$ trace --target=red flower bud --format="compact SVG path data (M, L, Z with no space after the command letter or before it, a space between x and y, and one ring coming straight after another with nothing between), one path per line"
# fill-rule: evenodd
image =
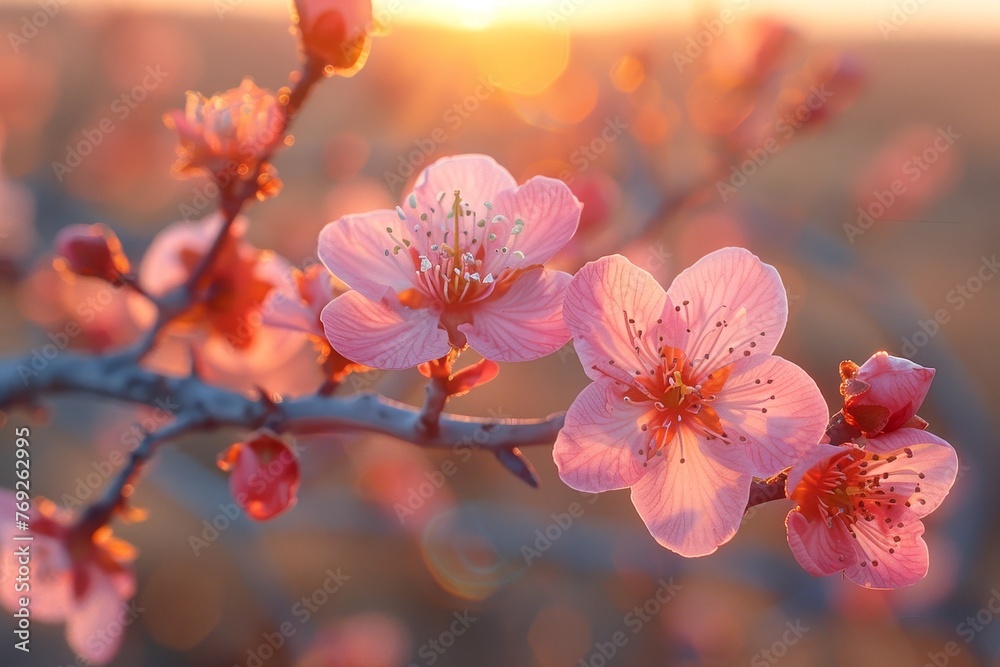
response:
M61 230L54 241L59 267L81 276L100 278L109 282L118 282L130 269L129 262L122 249L120 241L109 228L101 224L88 225L79 224L69 226Z
M332 74L351 76L362 68L367 58L371 43L371 31L373 24L371 0L295 0L292 19L299 29L305 54L308 58L318 61Z
M297 501L296 493L300 480L298 461L294 453L287 443L269 431L258 431L247 441L233 444L219 456L218 464L221 469L230 473L230 491L235 501L251 518L261 521L273 518L294 506Z

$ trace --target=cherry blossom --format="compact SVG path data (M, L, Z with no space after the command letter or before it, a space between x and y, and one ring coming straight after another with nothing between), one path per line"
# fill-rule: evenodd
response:
M233 227L219 257L197 286L205 296L197 304L172 322L170 331L205 342L202 348L204 362L217 370L242 373L273 368L283 363L300 349L302 341L291 331L263 326L262 305L274 289L289 295L296 293L291 281L291 266L285 259L272 252L257 249L243 238L245 224L239 220ZM222 216L213 216L197 222L178 222L169 226L153 240L139 267L140 282L149 295L160 296L185 283L213 242L222 223ZM148 323L153 317L150 305L144 300L134 299L131 306L139 323Z
M923 578L928 571L928 550L922 536L925 529L921 520L941 504L955 481L958 463L954 449L945 441L920 429L903 428L866 441L863 448L853 444L838 446L822 444L793 467L787 480L788 496L798 504L785 518L789 545L799 565L812 574L820 576L842 571L847 578L866 588L887 589L910 585Z
M470 346L486 358L499 361L526 361L552 353L570 339L561 315L563 295L571 276L542 266L573 237L580 218L580 204L563 182L538 175L519 187L507 171L486 155L463 155L440 160L423 171L414 190L396 210L382 210L342 217L321 230L318 255L326 266L353 289L332 301L322 314L328 340L341 354L370 366L387 369L408 368Z
M258 431L245 441L233 444L219 456L218 466L229 473L230 492L237 503L251 518L261 521L271 519L296 505L296 494L300 479L298 460L289 444L269 431Z
M293 269L291 273L296 289L296 294L290 294L282 290L273 290L262 308L263 322L266 326L304 333L319 353L318 362L323 365L328 379L340 383L349 373L369 370L365 366L348 359L333 349L326 337L321 317L322 310L331 300L347 291L347 286L333 276L320 264L312 264L304 270Z
M180 144L178 151L180 158L174 169L181 174L190 175L206 170L225 188L239 179L257 179L260 198L275 195L281 186L272 167L260 161L284 140L284 109L275 95L258 87L251 79L245 77L240 86L207 98L196 92L188 92L185 110L174 110L164 117L165 124L177 131Z
M51 501L40 499L28 514L31 535L31 555L30 608L31 618L43 622L65 622L67 640L73 651L93 664L106 664L117 653L123 634L123 627L128 611L124 604L134 596L136 587L135 575L130 565L136 553L131 545L112 536L110 528L102 527L92 534L76 529L67 513L60 511ZM20 608L19 598L27 593L17 590L13 584L19 566L15 546L11 546L0 555L0 575L8 583L0 587L0 601L10 612ZM4 521L0 529L0 540L7 545L17 545L13 538L21 534L10 521ZM0 493L0 503L13 518L15 501L13 493L4 488Z
M562 480L577 490L595 492L631 487L632 502L658 543L687 557L709 554L734 536L746 506L751 479L771 476L793 463L820 441L828 418L827 406L813 380L801 368L772 354L788 319L786 295L777 272L744 249L727 248L711 253L680 274L666 291L647 273L620 256L605 257L583 266L568 288L563 312L585 371L592 381L571 405L553 452Z

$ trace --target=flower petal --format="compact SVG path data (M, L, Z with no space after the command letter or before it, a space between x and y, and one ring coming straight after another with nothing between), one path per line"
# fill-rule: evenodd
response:
M517 188L507 190L496 195L492 201L492 215L503 215L506 220L492 225L488 229L506 242L496 244L510 247L524 253L522 261L526 265L546 263L574 236L579 223L582 206L564 182L549 177L535 176ZM506 255L494 254L506 265L510 265L512 253ZM491 271L497 272L495 268L489 267ZM524 224L516 225L519 220Z
M93 664L101 665L110 661L118 651L125 632L125 625L128 620L127 609L118 593L118 588L108 574L95 565L89 565L89 584L86 591L68 616L66 632L68 644L76 654L86 659Z
M815 382L798 366L778 356L752 355L734 363L728 380L711 407L715 409L731 442L727 444L718 439L708 442L713 455L731 467L757 477L767 477L794 463L818 444L824 433L829 415L827 406Z
M903 526L893 525L889 527L878 521L860 521L855 524L856 540L852 540L859 558L845 569L845 575L854 582L867 588L892 589L910 585L922 579L928 571L929 559L927 546L922 537L924 526L911 512L901 512L899 518Z
M488 211L483 207L484 202L491 201L498 193L517 186L516 182L509 172L491 157L479 154L465 154L442 158L423 170L418 178L413 193L422 206L437 206L438 196L443 192L446 198L441 201L441 207L448 211L451 207L455 190L460 190L462 201L469 202L473 210L484 216Z
M786 480L786 495L790 498L806 473L813 468L828 461L835 456L841 455L854 449L854 445L832 445L825 443L820 443L806 452L803 456L793 463Z
M439 327L439 317L429 309L412 309L390 302L395 296L388 292L383 300L371 301L356 291L350 291L333 300L323 311L321 316L327 337L334 349L346 358L372 367L386 369L406 369L447 354L450 348L447 333Z
M61 539L44 535L35 535L32 546L31 581L31 617L44 622L59 622L63 620L72 604L73 587L72 560ZM19 599L23 595L15 589L14 582L19 566L14 549L6 549L0 557L0 572L3 576L3 584L0 588L0 601L10 612L20 608ZM13 522L9 522L10 528L0 533L4 543L11 544L13 536Z
M958 460L954 448L941 438L920 429L904 428L868 440L865 449L870 452L895 455L895 459L891 461L883 458L877 471L889 473L892 485L899 489L909 487L913 489L920 488L919 492L914 491L910 498L911 509L919 517L926 516L937 508L948 494L957 476Z
M794 510L787 515L785 523L789 547L800 566L814 576L825 576L843 570L848 562L852 562L856 556L848 533L842 521L833 521L829 526L823 521L809 521L800 511Z
M710 554L734 536L741 522L749 495L750 475L732 470L701 451L697 440L688 429L679 429L675 441L664 449L664 459L632 486L632 501L653 537L663 546L683 556L692 557Z
M556 351L569 341L570 334L563 320L563 301L571 276L559 271L536 269L522 274L504 294L474 305L472 322L460 325L457 329L466 335L470 346L487 359L502 361L523 361L536 359Z
M665 316L668 300L665 291L650 274L634 265L621 255L612 255L588 263L577 272L569 286L563 308L563 316L574 339L575 350L587 375L595 380L605 376L632 384L638 363L636 348L627 329L629 319L633 319L636 330L644 330L648 351L655 357L658 336L662 335L667 343L678 347L683 339L678 340L682 334L669 332L679 320Z
M648 469L644 465L645 457L637 453L649 445L650 436L640 430L640 423L647 410L632 403L624 402L622 385L608 378L601 378L585 388L572 403L566 415L566 421L555 442L553 456L563 482L577 490L587 492L599 492L628 487L637 482Z
M683 348L689 358L702 358L707 353L713 360L734 354L726 363L738 358L745 351L755 354L769 354L773 352L784 330L787 319L787 297L780 278L776 270L745 249L729 247L710 253L679 274L668 289L667 294L672 303L680 306L686 328L694 332L691 341ZM716 327L716 322L727 323L726 327Z
M372 300L380 299L388 286L398 292L413 285L415 269L410 253L404 248L394 252L397 245L392 236L400 239L397 229L402 223L395 211L377 210L366 213L346 216L326 225L320 232L318 244L318 256L328 270L355 290Z

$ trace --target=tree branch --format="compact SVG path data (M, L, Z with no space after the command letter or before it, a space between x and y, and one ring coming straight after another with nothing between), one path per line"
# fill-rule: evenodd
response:
M435 435L428 435L420 424L420 410L374 394L363 394L341 397L312 394L275 403L263 398L250 398L238 392L211 385L193 375L182 377L164 375L142 368L125 355L80 355L67 352L49 361L40 368L32 367L32 356L0 362L0 408L6 409L17 404L31 404L43 396L64 393L81 393L161 408L190 422L189 429L210 430L226 426L250 429L267 427L278 432L302 434L354 430L383 434L424 447L454 448L464 446L496 452L513 448L553 443L564 420L562 413L544 419L510 420L479 418L441 414Z

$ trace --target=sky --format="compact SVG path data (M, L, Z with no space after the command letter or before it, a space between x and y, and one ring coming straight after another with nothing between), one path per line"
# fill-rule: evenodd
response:
M392 22L408 23L415 22L445 25L463 30L482 29L498 23L524 22L590 29L612 26L648 26L655 23L701 28L702 22L720 18L726 11L734 18L765 13L779 15L812 34L895 40L921 39L930 36L999 40L1000 36L1000 0L723 0L712 2L693 0L374 0L377 11ZM108 5L168 7L210 13L241 11L277 14L287 13L288 4L283 0L63 0L66 6L79 3L82 7ZM0 0L0 6L37 6L40 0Z

